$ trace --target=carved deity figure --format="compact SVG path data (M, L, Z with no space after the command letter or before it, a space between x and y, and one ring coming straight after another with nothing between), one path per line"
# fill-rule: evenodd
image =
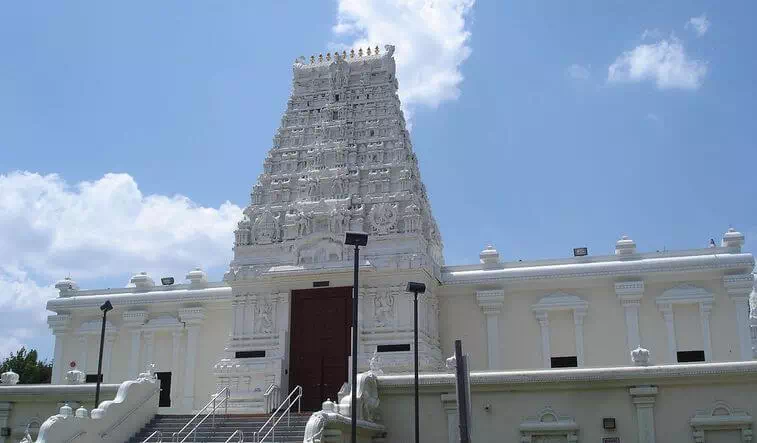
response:
M336 176L332 181L331 188L333 198L342 198L344 194L344 182L342 177Z
M252 190L251 197L252 203L257 205L263 203L263 193L262 186L258 184L254 185Z
M309 196L311 200L316 200L318 199L319 189L319 181L316 179L312 179L308 181L308 186L307 191Z
M394 315L394 298L387 290L384 294L376 294L374 301L374 319L377 327L382 327L391 326Z
M256 333L260 333L267 334L272 332L273 328L273 304L267 301L263 301L257 306L256 313L256 324L255 329Z
M330 232L337 234L341 233L343 230L344 218L344 214L336 209L332 211L331 216L329 221L329 225Z
M310 228L310 222L308 216L304 213L300 211L297 221L298 236L303 237L309 234Z

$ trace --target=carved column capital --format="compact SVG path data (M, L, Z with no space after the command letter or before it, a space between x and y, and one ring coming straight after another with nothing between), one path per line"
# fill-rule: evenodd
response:
M199 326L204 322L205 318L205 307L198 307L184 308L179 310L179 317L181 321L187 324L187 326Z
M48 316L47 321L48 325L53 332L54 335L59 335L67 332L70 330L71 318L70 314L59 314Z
M123 312L122 317L123 325L128 328L138 328L142 326L147 321L148 315L147 311L141 310L135 311L127 311Z
M644 282L640 280L635 281L631 281L615 282L615 293L623 306L639 306L645 290Z
M499 314L503 309L505 297L504 290L500 289L495 290L486 290L476 291L476 297L480 307L485 314Z
M738 299L740 298L747 299L752 291L755 284L753 273L744 273L746 274L730 275L723 276L723 283L729 296L733 299Z

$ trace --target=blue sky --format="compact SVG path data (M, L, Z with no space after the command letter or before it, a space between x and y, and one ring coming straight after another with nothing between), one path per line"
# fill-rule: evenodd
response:
M2 353L21 344L36 346L49 356L53 342L42 318L44 301L55 293L49 285L69 272L83 287L122 286L135 271L182 276L193 264L202 264L217 280L230 258L233 226L260 171L289 94L292 61L297 57L357 44L396 44L400 85L406 110L412 121L412 137L450 264L472 263L484 245L492 241L506 260L566 257L574 246L588 246L591 254L611 253L615 240L624 232L636 240L640 251L703 247L731 225L745 233L750 252L757 237L757 191L754 178L757 144L755 70L757 4L750 1L495 1L447 0L420 11L414 1L213 2L177 1L5 3L0 9L0 212L0 257L0 308L35 318L0 326Z

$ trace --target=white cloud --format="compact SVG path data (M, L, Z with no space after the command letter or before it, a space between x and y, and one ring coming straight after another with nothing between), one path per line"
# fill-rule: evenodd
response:
M697 17L693 17L689 19L685 26L686 29L693 29L696 34L700 37L704 35L708 30L710 26L710 22L707 18L705 14L701 14L703 15Z
M588 68L578 64L573 64L567 68L567 74L571 77L575 79L582 80L587 80L590 76L590 72Z
M332 44L340 48L354 48L390 44L396 45L397 76L400 84L399 92L406 115L418 104L436 108L441 102L458 99L460 92L460 84L464 80L459 66L470 56L468 17L475 0L376 0L338 0L337 24L332 29L339 42Z
M661 118L659 115L649 112L646 116L647 119L652 121L656 123L661 123Z
M701 85L708 70L707 62L690 58L686 53L681 41L673 36L669 39L664 39L652 44L642 44L630 51L627 51L620 55L608 69L608 82L615 83L641 82L648 80L654 81L659 89L698 89Z
M656 40L661 39L663 35L660 30L656 29L646 29L642 34L642 40L650 39L651 40Z
M58 294L53 286L55 281L69 274L81 284L91 279L108 279L145 270L154 275L176 275L180 277L194 266L213 267L224 266L230 261L234 227L241 218L241 208L226 201L217 208L200 207L184 196L143 195L133 178L126 174L107 174L98 180L70 186L56 174L42 175L26 172L14 172L6 175L0 174L0 231L13 235L0 235L0 310L9 321L0 325L0 335L9 337L0 350L50 336L44 321L46 315L45 302Z

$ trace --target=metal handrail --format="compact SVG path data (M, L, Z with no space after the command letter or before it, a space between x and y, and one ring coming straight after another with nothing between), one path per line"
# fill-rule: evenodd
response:
M297 385L290 393L287 397L271 415L267 421L262 425L260 429L253 434L253 443L264 443L269 434L273 433L272 437L275 441L275 429L279 422L284 418L285 413L287 417L287 424L290 424L290 411L296 400L298 407L298 413L301 413L301 401L303 390L301 386ZM266 427L277 415L281 411L280 415L261 439L260 435ZM286 409L282 411L281 410L286 404Z
M147 437L142 443L147 443L151 438L157 434L158 435L158 439L157 443L162 443L162 433L160 430L156 430Z
M244 435L242 430L237 428L225 442L226 443L230 443L234 436L238 434L240 434L238 438L237 443L243 443L244 441Z
M276 383L271 383L264 393L265 403L265 413L272 413L273 409L279 406L280 394L280 388Z
M172 442L183 443L191 435L193 435L193 441L196 441L196 432L200 425L212 414L212 427L215 428L215 411L221 406L222 402L224 406L224 415L228 416L228 401L230 394L229 386L222 389L212 396L211 400L191 419L187 423L187 424L178 431L172 434ZM198 423L180 440L179 439L181 433L209 407L212 407ZM224 398L217 403L217 398L224 394Z

